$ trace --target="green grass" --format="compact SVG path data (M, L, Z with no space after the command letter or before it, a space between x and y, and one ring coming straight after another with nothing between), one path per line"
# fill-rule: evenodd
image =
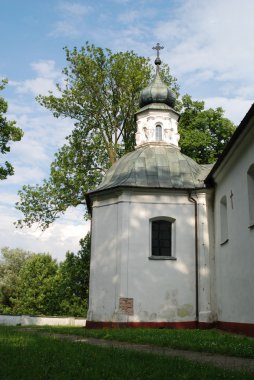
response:
M167 347L187 350L207 352L239 357L254 358L254 339L242 336L222 332L218 330L180 330L158 329L97 329L93 330L75 327L36 327L43 331L80 335L87 337L91 337L128 342L144 344L150 344L163 347Z
M183 380L237 379L253 380L253 374L248 373L241 371L230 371L216 368L206 365L202 365L180 359L161 356L147 353L135 352L117 349L96 347L84 344L67 341L63 341L35 333L22 331L22 329L1 326L0 329L0 380L50 380L70 380L74 379L91 380L123 380L127 379L144 380L162 380L166 379Z

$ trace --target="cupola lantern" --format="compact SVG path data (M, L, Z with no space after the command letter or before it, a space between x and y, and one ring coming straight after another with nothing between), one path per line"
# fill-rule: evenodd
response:
M176 98L175 94L162 80L160 76L160 70L161 60L159 55L159 51L165 48L158 43L152 48L157 51L157 56L155 60L156 70L156 74L154 79L149 86L142 90L140 94L140 102L139 100L140 109L136 114L137 127L136 140L136 147L145 143L165 143L174 145L178 147L179 136L177 124L179 118L179 114L174 109Z

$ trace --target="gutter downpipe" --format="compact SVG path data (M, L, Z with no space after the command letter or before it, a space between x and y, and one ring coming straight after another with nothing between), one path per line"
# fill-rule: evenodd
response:
M188 193L188 200L192 203L194 204L195 225L195 280L196 286L195 290L196 296L195 308L196 316L196 321L197 327L198 329L199 319L199 277L198 268L199 264L198 259L198 228L197 215L197 201L196 199L192 197L191 191L189 192Z

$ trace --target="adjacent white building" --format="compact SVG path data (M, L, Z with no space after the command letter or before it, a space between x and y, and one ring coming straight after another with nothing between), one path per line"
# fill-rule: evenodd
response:
M199 165L190 158L182 154L179 147L178 121L179 115L174 109L175 95L161 80L159 72L160 60L156 57L157 73L152 84L141 92L140 109L136 114L137 129L135 150L119 159L110 169L97 189L88 194L87 198L92 218L92 241L89 306L87 327L120 326L189 327L209 327L216 323L223 328L254 335L254 289L252 285L254 261L254 105L236 131L221 157L215 165Z
M215 286L213 290L216 300L215 314L217 325L223 328L248 334L254 336L254 237L254 111L254 104L250 109L235 132L223 153L214 166L206 180L207 185L213 186L214 192L214 207L215 243L215 266L214 270L215 280Z

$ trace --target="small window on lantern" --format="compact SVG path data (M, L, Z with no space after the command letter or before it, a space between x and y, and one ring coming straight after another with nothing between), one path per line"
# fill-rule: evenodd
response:
M162 127L160 125L156 125L156 141L162 141Z

